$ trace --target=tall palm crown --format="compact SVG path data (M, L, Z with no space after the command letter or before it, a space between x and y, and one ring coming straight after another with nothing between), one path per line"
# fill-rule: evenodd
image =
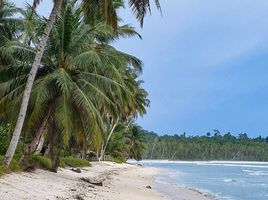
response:
M129 131L128 134L128 141L127 141L129 145L129 157L133 159L140 160L142 159L143 151L144 151L146 142L144 130L139 126L137 125L133 125Z
M13 16L19 12L19 10L14 4L7 2L3 2L3 4L0 4L0 36L2 40L4 36L10 38L15 35L14 34L16 31L17 25L18 25L20 21L18 18L14 18Z
M28 76L27 81L23 95L21 106L20 106L18 118L15 126L9 146L5 155L5 164L9 165L14 155L21 133L29 104L30 96L39 67L41 63L41 60L45 50L49 36L57 17L60 12L62 4L70 1L58 0L54 0L54 4L48 20L39 43L37 49L36 53L34 57L32 66ZM117 15L116 11L117 2L122 3L122 1L104 0L95 1L86 0L82 1L84 6L82 6L85 16L95 15L99 13L101 14L100 17L108 24L113 26L114 30L118 29L117 28ZM141 27L143 24L143 19L148 9L150 12L150 6L149 1L141 0L130 0L129 3L133 10L136 15L137 19L141 22ZM33 7L34 8L42 0L34 0ZM93 13L89 12L92 5L95 5L94 8L97 12ZM159 2L156 0L157 7L160 8ZM61 57L60 61L64 61L63 57ZM61 67L63 63L60 63ZM64 69L62 66L60 69ZM63 94L66 95L66 93Z
M136 75L132 80L132 87L125 83L130 73L133 75L141 70L141 61L133 56L119 51L109 45L109 42L113 41L123 36L131 36L138 35L133 28L126 25L117 28L115 33L111 27L101 23L93 27L85 24L79 8L76 8L74 3L65 4L50 36L33 88L26 120L25 129L35 130L45 117L48 110L51 110L50 125L54 121L59 130L65 144L67 144L71 136L75 137L79 142L89 136L94 137L92 134L98 134L102 128L102 116L108 113L112 116L117 116L124 111L122 108L127 108L130 110L138 109L135 90L135 83ZM0 108L13 107L15 111L19 105L28 72L35 52L34 48L25 43L11 41L5 47L5 52L10 55L15 55L18 59L17 63L21 67L12 66L13 74L17 74L1 84L0 91L1 99L0 104ZM4 114L11 114L10 119L18 113L14 112L10 113L5 110L0 110ZM23 55L23 57L17 57L17 55Z
M0 48L5 44L7 40L12 40L16 35L20 29L18 29L18 26L21 22L21 20L17 18L14 17L15 14L19 14L17 13L21 10L14 6L14 4L7 2L2 2L4 3L0 4ZM6 64L4 65L8 64L8 60L2 55L0 53L0 66Z
M85 13L86 18L88 22L93 23L97 20L103 19L107 24L111 25L115 28L117 27L118 19L117 10L124 5L124 0L82 0L82 7ZM144 20L145 15L149 12L151 12L151 9L150 0L128 0L128 4L131 9L132 9L133 13L137 19L140 23L141 26L143 26ZM159 0L154 0L156 7L160 10L162 9L161 8ZM33 3L33 8L34 8L43 0L34 0ZM69 0L65 0L66 3ZM58 0L53 0L56 1ZM79 0L74 0L77 1Z

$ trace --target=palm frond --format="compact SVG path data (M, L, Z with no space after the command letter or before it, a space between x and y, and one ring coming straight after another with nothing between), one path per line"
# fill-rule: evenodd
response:
M128 2L130 7L131 7L134 14L140 23L140 24L142 28L144 23L144 19L145 15L149 12L150 14L151 12L150 0L129 0ZM161 7L160 2L159 0L155 0L155 4L158 10L159 9L161 12Z

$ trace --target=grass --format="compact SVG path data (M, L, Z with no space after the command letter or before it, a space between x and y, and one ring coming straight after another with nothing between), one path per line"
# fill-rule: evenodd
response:
M65 167L87 167L91 166L88 160L79 159L74 157L62 157L64 158L60 158L60 167L64 168ZM50 170L52 166L52 162L50 158L44 156L38 155L31 155L29 159L29 163L35 167L37 167Z
M61 158L60 162L60 166L63 167L69 166L70 167L90 167L91 165L88 160L85 160L72 157L65 157Z
M125 161L121 158L114 158L113 161L114 162L118 164L121 164Z
M29 157L29 164L33 166L34 167L50 170L52 166L52 162L50 158L36 154L34 154ZM73 157L64 157L60 159L60 167L89 167L92 165L86 160L80 159ZM13 172L19 171L22 169L20 163L15 159L12 160L9 167L8 168L5 164L4 166L4 156L0 155L0 176L4 174L7 174Z
M9 167L7 167L4 163L4 156L0 156L0 176L4 174L5 174L13 172L20 171L21 169L21 167L18 161L14 159L11 162Z
M50 170L52 166L52 162L50 158L43 156L35 154L34 154L30 156L29 159L29 163L35 167L36 167L49 170L49 168Z

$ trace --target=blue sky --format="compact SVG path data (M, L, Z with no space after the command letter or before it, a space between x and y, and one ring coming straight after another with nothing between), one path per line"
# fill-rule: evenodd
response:
M203 134L216 128L223 132L231 131L236 134L246 132L251 136L268 135L268 19L268 0L260 0L162 0L163 17L154 8L151 16L146 17L144 28L140 29L129 9L124 10L120 13L125 22L134 25L143 37L143 40L135 39L126 39L115 44L118 48L133 54L142 59L144 63L144 72L142 78L145 82L144 87L148 90L151 105L146 116L138 121L143 128L154 131L160 134L172 134L185 132L189 134ZM53 1L45 0L38 10L43 14L49 13ZM16 0L17 5L22 5L22 1Z

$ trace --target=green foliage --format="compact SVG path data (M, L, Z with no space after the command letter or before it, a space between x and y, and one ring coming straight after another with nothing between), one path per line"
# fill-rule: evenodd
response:
M21 167L18 161L14 159L11 162L8 168L5 164L4 166L4 158L5 160L4 156L0 156L0 176L4 174L13 172L20 171L21 169Z
M124 163L125 161L125 159L118 157L117 157L113 159L113 162L120 164Z
M10 166L9 167L9 168L12 172L21 170L21 168L20 163L16 160L14 158L11 162Z
M94 16L94 23L89 23L86 15L89 14L85 8L86 1L68 1L63 4L60 14L53 27L42 59L32 89L23 129L25 138L20 138L16 153L15 159L20 159L24 152L23 143L30 144L44 121L45 127L43 132L46 137L44 145L52 147L54 153L63 156L75 155L82 152L85 156L90 148L93 152L98 152L109 134L116 120L123 124L127 123L138 116L146 113L146 109L149 104L148 94L142 87L139 77L142 71L142 62L134 56L118 50L112 46L114 42L122 38L135 36L142 37L129 25L117 25L117 21L106 23L100 15L102 11L106 11L116 16L115 9L123 8L124 2L120 0L115 2L109 2L109 9L90 13ZM26 8L18 9L12 4L4 6L0 8L0 21L5 23L0 28L0 38L4 39L0 41L0 118L12 124L16 123L18 113L27 79L43 30L48 20L41 18L29 4ZM113 138L110 147L109 155L119 162L125 161L129 156L141 160L142 149L139 141L121 129ZM10 140L10 130L4 126L0 130L0 154L4 155ZM51 162L48 158L37 155L32 155L29 160L32 165L47 169L51 168ZM88 162L73 158L61 158L61 166L89 166ZM148 2L143 5L131 4L131 8L137 8L144 5L144 13L138 18L142 21L145 11L149 7ZM50 137L58 135L55 141ZM110 27L111 23L118 27ZM100 9L98 1L96 7ZM19 12L20 17L16 18ZM90 3L89 7L94 5ZM138 14L137 10L133 11Z
M126 138L127 140L125 132L117 130L112 136L110 140L109 145L108 145L106 153L112 158L112 161L120 163L125 162L128 157L128 148Z
M9 124L7 125L0 125L0 155L4 155L5 154L9 144L10 140L10 126Z
M148 104L147 93L141 88L140 83L137 79L140 72L142 64L139 59L129 54L120 51L112 47L111 43L122 37L138 35L133 28L127 25L119 27L116 32L109 26L103 23L99 23L92 27L84 23L83 18L77 7L72 5L72 3L65 3L60 15L50 35L42 63L43 68L39 70L33 85L26 118L24 128L34 133L51 108L51 116L47 124L47 129L49 134L57 128L62 139L61 142L68 147L71 138L75 139L80 147L85 148L86 144L85 138L89 138L98 137L104 125L102 120L103 110L108 115L113 117L128 116L136 116L145 112L145 108ZM0 115L6 116L10 122L17 118L17 113L2 109L8 107L17 111L20 105L24 87L26 83L30 65L36 49L26 43L22 43L20 39L15 42L10 42L1 50L5 53L13 57L16 62L5 69L7 74L15 74L8 80L0 84L0 98L4 99L0 104ZM52 127L53 122L55 127Z
M4 155L5 154L9 144L11 138L10 137L11 125L9 124L0 124L0 155ZM21 139L20 141L17 148L16 152L14 156L14 160L19 160L23 154L23 145Z
M33 155L30 156L28 162L29 160L29 164L35 166L33 167L37 167L49 170L49 168L50 170L52 166L52 162L50 158L44 156L38 155L33 154Z
M50 170L52 166L52 162L50 158L36 154L34 154L30 156L28 160L31 167L32 166L38 168L47 169L45 170ZM64 157L60 159L60 167L85 167L90 167L91 165L89 162L89 161L72 157ZM21 166L17 160L13 159L9 167L6 167L4 164L4 156L0 156L0 175L2 175L7 173L19 171L21 170ZM117 162L121 163L123 162L119 161Z
M146 142L145 135L145 131L139 126L135 125L134 124L128 132L128 140L127 145L128 143L129 158L137 160L141 160L142 158L145 147Z
M246 133L241 134L240 133L238 137L234 136L230 133L228 133L221 135L218 130L214 130L213 133L208 133L204 136L192 136L186 137L185 133L181 135L169 135L159 136L155 133L151 132L146 133L147 146L144 154L144 158L149 159L159 159L182 160L226 160L249 161L268 161L268 142L267 138L263 138L260 136L256 138L249 138Z
M69 166L70 167L90 167L91 165L88 160L81 159L72 157L63 157L65 158L61 158L60 161L60 166L63 167Z
M119 18L117 14L117 9L121 7L124 7L124 2L123 0L111 1L113 0L106 1L108 0L97 0L99 1L93 0L86 0L82 1L82 9L84 13L86 19L89 23L94 24L98 23L100 20L104 21L116 29L117 25L119 21L118 20ZM147 0L128 0L128 4L137 20L140 22L141 28L143 25L145 15L149 12L151 12L151 7L150 3L153 1ZM154 0L155 4L157 8L157 9L161 10L160 1L158 0Z
M135 124L133 124L130 128L129 126L129 130L126 130L126 128L123 124L119 124L116 128L114 133L112 136L107 149L107 153L112 159L112 161L120 163L124 162L129 158L137 160L141 160L145 147L146 143L144 130L139 126Z

